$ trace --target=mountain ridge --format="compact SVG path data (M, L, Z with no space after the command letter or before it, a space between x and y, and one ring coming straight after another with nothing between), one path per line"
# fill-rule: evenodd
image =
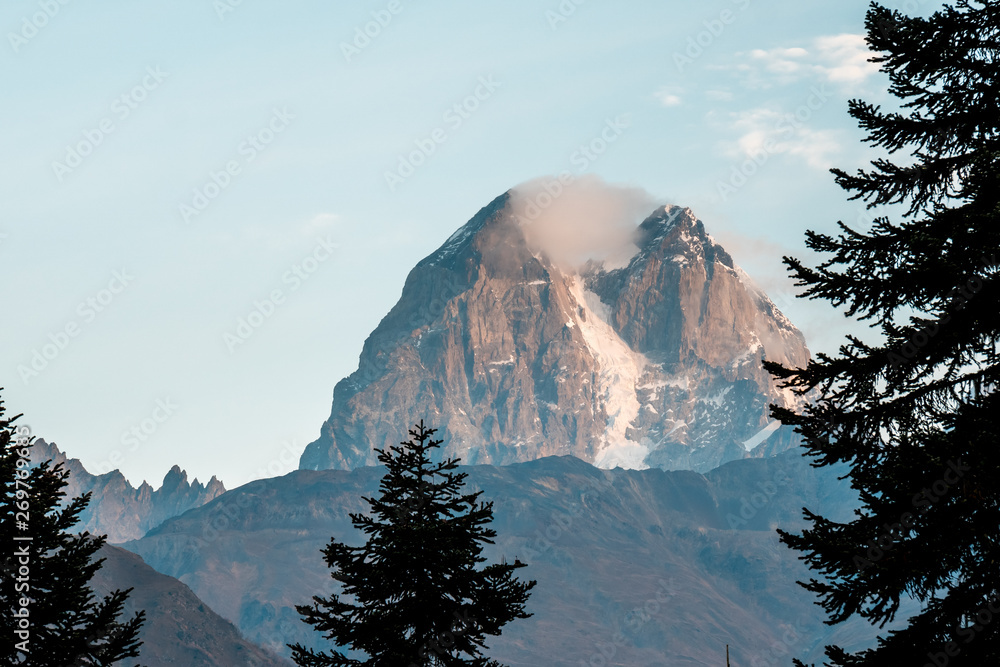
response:
M188 483L187 473L175 464L166 474L160 487L155 489L145 481L136 489L118 469L99 475L94 475L87 470L79 459L69 458L56 444L37 437L32 444L32 459L39 461L50 461L54 464L62 463L70 473L65 490L66 498L74 498L91 492L91 500L80 516L76 530L106 535L110 543L120 543L141 537L145 532L173 516L208 502L226 491L224 484L214 476L204 485L196 479Z
M490 561L517 558L529 564L523 575L539 582L526 610L535 616L513 624L489 643L491 656L515 667L585 662L613 646L607 665L711 665L721 647L731 643L736 664L768 664L792 654L818 659L833 636L845 645L866 646L876 631L856 619L829 629L813 598L794 583L809 573L793 552L780 544L772 528L801 529L801 507L846 519L858 498L834 470L812 468L799 452L789 451L770 458L733 461L705 474L687 471L600 469L573 456L546 457L504 466L462 466L470 491L484 490L484 499L494 502L495 543L483 554ZM182 580L252 641L280 652L284 643L299 641L316 649L325 645L320 635L302 623L293 606L334 590L321 551L331 536L353 546L365 539L351 524L350 514L369 511L362 497L375 495L384 467L365 467L352 470L294 471L282 477L251 482L162 525L139 540L124 545L161 571ZM661 588L664 596L644 621L640 613Z

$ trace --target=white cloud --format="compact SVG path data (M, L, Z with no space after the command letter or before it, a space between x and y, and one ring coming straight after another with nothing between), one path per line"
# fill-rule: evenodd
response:
M837 131L825 129L813 129L794 115L766 107L761 107L729 114L731 126L739 132L738 138L726 147L725 152L735 159L755 158L759 160L762 155L786 154L801 157L809 167L826 170L833 166L832 157L841 150Z
M660 102L663 106L668 107L678 106L682 103L682 99L678 93L681 93L680 89L672 87L665 87L653 94Z
M657 96L660 100L663 105L667 107L676 106L681 104L681 98L675 95L662 93L658 93Z
M781 76L797 75L810 66L807 60L809 52L802 48L795 47L793 48L777 48L769 50L756 49L750 52L750 58L754 61L758 62L768 71Z
M806 77L847 87L858 84L878 72L878 66L867 61L873 54L869 51L863 35L845 33L837 35L815 37L807 48L799 47L781 47L769 49L757 49L736 54L744 60L731 68L743 74L745 85L752 88L770 88L776 85L788 85Z
M532 249L544 251L553 261L567 269L576 270L588 260L593 259L617 266L623 265L639 249L633 244L637 226L658 204L658 200L643 189L607 183L595 175L587 174L568 182L552 177L535 179L519 185L512 190L512 207L522 225L527 242Z
M822 60L829 63L824 70L829 81L836 83L844 83L849 84L858 83L878 72L878 66L867 61L873 54L868 48L863 36L858 34L842 34L835 36L818 37L814 42Z
M852 94L870 77L878 71L877 65L867 62L871 55L861 34L839 34L814 38L806 45L753 50L742 54L743 60L733 67L743 84L751 89L764 90L796 83L800 96L790 97L783 91L765 104L724 116L731 139L723 150L732 158L742 160L756 156L781 154L798 157L808 166L825 170L833 166L833 160L841 152L844 138L839 130L817 128L816 115L830 100L840 98L845 90Z

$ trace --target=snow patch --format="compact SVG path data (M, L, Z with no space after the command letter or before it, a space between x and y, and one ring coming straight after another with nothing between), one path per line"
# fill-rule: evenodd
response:
M454 232L436 252L433 261L428 262L428 265L433 266L440 260L449 258L478 230L468 223Z
M770 423L753 436L742 443L747 452L753 451L753 450L765 441L780 427L781 423L777 420Z
M654 382L636 386L639 389L656 389L664 387L673 387L685 390L689 390L689 378L684 374L683 376L674 376ZM658 366L662 367L662 363Z
M668 422L674 422L674 426L666 433L665 433L663 438L659 444L661 444L665 441L667 437L679 429L688 425L685 421L669 419Z
M716 407L721 407L724 401L725 396L733 389L732 385L726 387L722 390L711 396L697 399L702 403L709 403Z
M777 387L777 383L775 383L778 392L784 401L784 407L797 412L801 410L802 407L808 403L808 400L803 396L796 394L792 388L788 387Z
M687 376L674 376L654 382L650 382L636 386L636 390L645 390L651 392L646 401L656 401L659 397L659 389L666 387L671 387L686 391L689 391L689 382ZM662 364L657 364L657 366L662 368Z
M594 467L609 469L615 468L632 469L645 469L649 467L644 461L650 450L648 445L626 440L612 444L606 444L595 458Z
M609 311L596 294L585 289L578 275L567 280L569 291L584 314L578 323L583 338L599 367L597 387L599 400L608 418L607 428L602 438L602 447L596 452L594 465L603 468L621 467L635 469L648 468L644 461L649 452L649 446L626 438L626 431L639 413L640 405L635 388L647 361L643 355L635 352L622 340L608 322Z
M757 361L758 354L763 348L763 347L755 333L751 344L745 352L740 356L734 359L731 366L734 370L745 363L751 360Z

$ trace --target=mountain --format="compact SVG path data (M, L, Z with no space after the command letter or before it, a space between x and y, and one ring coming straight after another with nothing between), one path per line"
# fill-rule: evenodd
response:
M843 521L857 505L857 496L834 470L813 468L795 451L769 458L734 461L706 474L687 471L600 469L568 455L503 466L462 466L470 490L484 490L484 500L494 500L496 543L483 554L491 560L519 558L528 564L517 576L538 580L526 609L535 615L507 626L502 636L488 641L491 656L512 667L591 664L640 666L720 664L726 643L731 646L733 665L789 664L791 654L817 659L832 637L850 647L868 646L875 631L855 619L831 629L811 596L794 583L810 575L793 551L777 543L776 524L792 531L802 525L801 506ZM351 527L349 513L368 511L362 496L375 494L384 468L365 467L351 471L295 471L283 477L254 481L169 521L126 546L160 571L180 579L253 641L280 652L287 641L321 647L322 637L302 622L292 606L331 592L333 583L320 552L331 536L358 545L363 537Z
M572 455L602 467L710 470L727 461L772 455L797 444L795 433L768 419L768 403L793 406L799 398L777 388L760 364L762 358L802 367L810 357L801 334L706 232L703 223L687 208L660 206L633 231L634 252L627 262L591 261L578 268L568 268L531 243L510 191L494 200L409 272L399 300L364 343L357 370L335 386L332 408L318 439L307 446L300 460L300 469L349 469L377 463L375 449L395 445L412 421L423 416L449 433L449 441L441 455L461 457L464 462L503 465L554 455Z
M146 620L140 632L141 646L140 663L147 665L182 665L186 667L284 667L293 664L246 641L234 626L207 607L185 584L151 569L138 555L107 544L97 555L106 560L91 581L91 588L101 597L114 589L134 588L126 603L122 618L131 618L138 609L146 610Z
M80 522L74 527L78 532L88 531L93 534L106 534L110 543L119 543L139 538L151 528L170 518L215 498L225 492L224 484L213 476L206 486L196 479L189 483L185 472L176 465L167 473L160 488L155 490L145 480L137 489L117 470L96 476L88 472L78 459L69 458L54 444L39 438L33 442L32 459L39 461L52 460L53 464L62 462L70 474L65 492L68 499L88 492L92 494L90 503L80 516Z

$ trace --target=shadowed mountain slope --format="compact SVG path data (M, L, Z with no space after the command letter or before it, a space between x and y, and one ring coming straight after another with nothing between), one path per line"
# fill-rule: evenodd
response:
M798 527L803 504L826 515L847 517L855 495L828 470L813 469L794 451L771 458L734 461L706 474L684 471L601 469L572 457L551 457L503 467L467 466L469 488L481 488L494 503L497 544L487 552L491 559L519 558L530 565L518 575L539 580L527 607L534 617L513 624L491 643L491 655L512 667L579 663L608 650L607 665L716 665L726 643L731 644L734 664L775 664L769 656L777 650L787 664L789 650L817 657L831 632L809 595L793 583L808 573L792 552L778 543L773 527ZM376 493L383 468L364 468L351 471L296 471L285 476L249 483L158 527L142 539L125 544L159 570L181 579L253 641L278 650L288 641L319 647L321 638L300 620L293 607L316 594L330 594L332 583L319 551L333 535L354 545L361 542L347 515L368 510L361 496ZM873 634L867 626L853 622L832 629L846 645L865 645Z
M143 642L139 663L150 666L179 665L186 667L288 667L293 663L263 650L244 639L234 625L211 610L184 584L151 568L138 555L108 544L98 553L98 557L106 559L104 565L95 575L91 584L96 593L103 595L116 588L123 589L134 587L125 607L123 618L131 618L138 609L146 610L146 619L140 635Z

